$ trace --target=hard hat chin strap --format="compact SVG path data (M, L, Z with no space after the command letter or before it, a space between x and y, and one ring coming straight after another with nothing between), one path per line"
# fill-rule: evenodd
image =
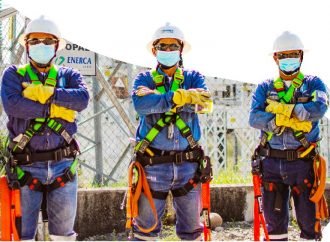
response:
M42 64L37 62L30 57L28 53L28 55L29 59L33 61L34 62L34 66L35 65L39 68L46 68L51 66L52 61L56 56L56 52L55 54L50 60L47 64Z
M287 76L291 76L296 74L300 71L301 66L301 64L300 65L300 67L299 67L296 69L292 71L287 71L281 70L279 67L280 72L284 75ZM300 63L301 63L303 62L303 51L300 58Z
M292 71L286 72L288 71L284 71L280 69L280 72L284 74L286 76L291 76L296 74L300 71L300 67L297 69Z
M177 65L178 63L175 64L171 66L167 66L162 64L158 62L158 65L161 69L166 70L167 70Z
M183 64L182 51L181 53L180 51L180 59L178 63L179 63L179 67L181 68L185 68L183 66Z

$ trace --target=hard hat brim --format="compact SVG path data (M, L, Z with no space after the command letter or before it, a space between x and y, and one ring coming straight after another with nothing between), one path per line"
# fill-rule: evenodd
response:
M58 51L65 48L66 44L66 41L64 39L60 38L59 39ZM22 45L24 48L25 46L25 40L26 34L21 34L18 40L18 43Z
M309 49L304 49L306 48L302 49L295 49L281 50L273 51L268 54L269 55L271 56L275 53L286 51L296 50L300 50L304 52L305 54L305 52L309 52Z
M183 41L184 45L182 53L184 54L188 53L191 49L191 46L189 42L185 41ZM148 51L152 54L153 42L154 44L155 40L153 40L149 42L146 47Z

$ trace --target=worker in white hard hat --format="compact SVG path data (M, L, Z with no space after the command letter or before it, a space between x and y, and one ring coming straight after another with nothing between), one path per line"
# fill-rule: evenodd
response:
M133 225L134 238L142 240L156 240L161 230L161 220L165 207L165 199L171 190L176 211L176 233L181 240L191 240L200 239L203 228L200 222L201 203L200 194L201 190L199 164L204 156L202 149L198 142L201 137L201 131L197 113L199 108L206 107L210 102L210 93L206 85L204 76L197 71L183 69L183 62L182 55L190 49L190 45L184 38L182 31L176 26L167 24L157 29L147 47L156 59L157 65L155 69L141 73L135 78L133 86L133 104L139 116L139 125L136 136L137 144L135 148L136 159L133 164L134 167L138 163L142 166L146 176L147 183L151 190L151 196L141 195L138 201L138 214L132 214L128 211L128 228ZM204 165L209 171L203 170L205 177L210 178L210 163ZM139 178L145 177L140 174ZM134 204L130 207L135 208ZM144 187L145 191L149 189Z
M83 81L82 75L78 71L71 68L55 66L52 62L58 50L65 46L65 42L62 38L58 28L53 21L43 16L30 21L18 42L25 47L29 61L26 65L18 66L13 65L4 70L2 78L1 94L3 106L9 120L7 125L9 133L9 143L8 147L13 159L7 164L11 169L6 170L9 180L9 184L17 184L17 179L20 185L22 219L20 239L25 240L33 240L36 233L39 211L41 207L44 214L48 214L49 230L51 240L75 240L76 234L73 229L77 205L77 177L76 172L77 162L76 158L79 148L73 136L77 131L76 114L87 107L89 96L86 85Z
M320 219L327 217L327 209L323 209L326 205L321 197L324 191L317 189L319 181L317 177L324 175L325 170L321 170L322 164L319 170L313 170L313 163L325 164L323 159L318 153L320 134L319 121L323 118L328 106L328 95L325 85L319 77L310 75L304 75L301 71L304 51L304 47L299 37L291 32L285 31L275 40L273 47L273 58L279 70L279 76L265 81L259 84L253 96L249 121L251 126L261 130L261 141L255 152L254 161L262 160L261 172L263 183L263 208L270 240L288 240L289 207L290 193L293 197L297 220L301 232L300 237L304 239L320 239L321 235L320 224Z

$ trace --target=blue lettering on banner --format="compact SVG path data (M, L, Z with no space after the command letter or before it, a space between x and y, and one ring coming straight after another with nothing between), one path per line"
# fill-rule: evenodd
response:
M92 64L92 62L91 58L87 57L68 57L67 59L67 63L78 64Z

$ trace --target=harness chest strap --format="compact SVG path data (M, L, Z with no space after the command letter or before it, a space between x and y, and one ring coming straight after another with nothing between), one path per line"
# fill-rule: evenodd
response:
M163 94L166 93L165 85L164 76L158 73L158 71L154 69L154 70L151 71L151 74L153 78L154 83L155 81L156 88L159 92ZM178 68L175 73L174 76L171 86L171 90L174 91L175 91L180 88L184 80L183 70L179 68Z
M278 97L281 103L290 103L290 102L294 96L294 94L295 90L301 86L303 82L304 78L304 77L303 73L299 72L297 76L292 82L290 86L286 92L285 91L285 85L283 81L280 77L275 80L273 84L276 91L278 95ZM304 133L300 131L293 130L293 134L296 140L298 140L302 145L305 149L305 151L304 152L300 152L300 154L298 158L303 158L307 156L316 146L314 143L309 143ZM268 141L272 138L273 134L274 133L268 132L264 132L261 140L260 143L262 147L265 147L267 141ZM298 98L299 102L305 103L309 101L309 99L307 98Z
M14 138L15 145L12 144L14 152L22 152L28 143L36 133L40 131L45 124L52 130L63 137L67 144L69 144L72 142L73 138L64 128L62 124L58 122L53 119L47 118L48 119L42 118L37 118L32 122L27 130L23 133ZM18 68L17 73L24 77L27 72L29 77L33 84L42 84L37 75L32 69L30 63L25 65ZM58 70L56 66L52 65L50 68L47 78L45 81L45 85L54 87L56 86Z
M17 69L17 73L24 77L26 73L27 72L32 83L37 85L38 84L42 84L42 83L39 79L36 73L33 71L31 66L29 62L28 64L21 66ZM57 79L58 69L55 65L51 65L47 78L45 81L45 85L55 87L56 85Z
M297 88L300 88L303 82L304 78L304 74L301 72L299 72L296 78L293 79L290 86L286 92L285 91L284 84L283 80L279 77L274 81L274 87L277 92L280 102L285 104L290 103L294 96L294 93ZM310 145L304 133L300 131L293 130L294 137L302 144L305 149L309 148L311 146Z
M286 92L285 91L285 85L282 79L279 76L274 82L274 87L278 94L278 96L281 102L284 103L289 103L292 99L294 95L294 91L301 86L304 79L304 76L302 72L299 72L296 78L293 79L291 84Z
M152 142L164 127L169 125L174 122L178 128L182 136L186 138L191 148L195 148L198 144L193 138L191 131L189 127L178 114L170 112L166 112L164 117L158 120L154 126L150 129L145 138L140 141L135 148L135 152L136 151L143 155L147 148ZM159 74L157 70L152 70L151 73L157 89L162 94L166 93L164 78L164 76ZM171 87L171 91L176 91L182 84L184 80L183 70L179 68L175 72Z
M10 148L15 152L21 153L24 149L33 136L43 129L45 125L49 127L52 131L63 137L67 144L69 144L72 142L73 138L65 129L62 124L53 119L47 118L48 119L42 118L37 118L31 122L29 126L25 131L24 133L20 134L13 139L13 142L10 142L9 147Z

